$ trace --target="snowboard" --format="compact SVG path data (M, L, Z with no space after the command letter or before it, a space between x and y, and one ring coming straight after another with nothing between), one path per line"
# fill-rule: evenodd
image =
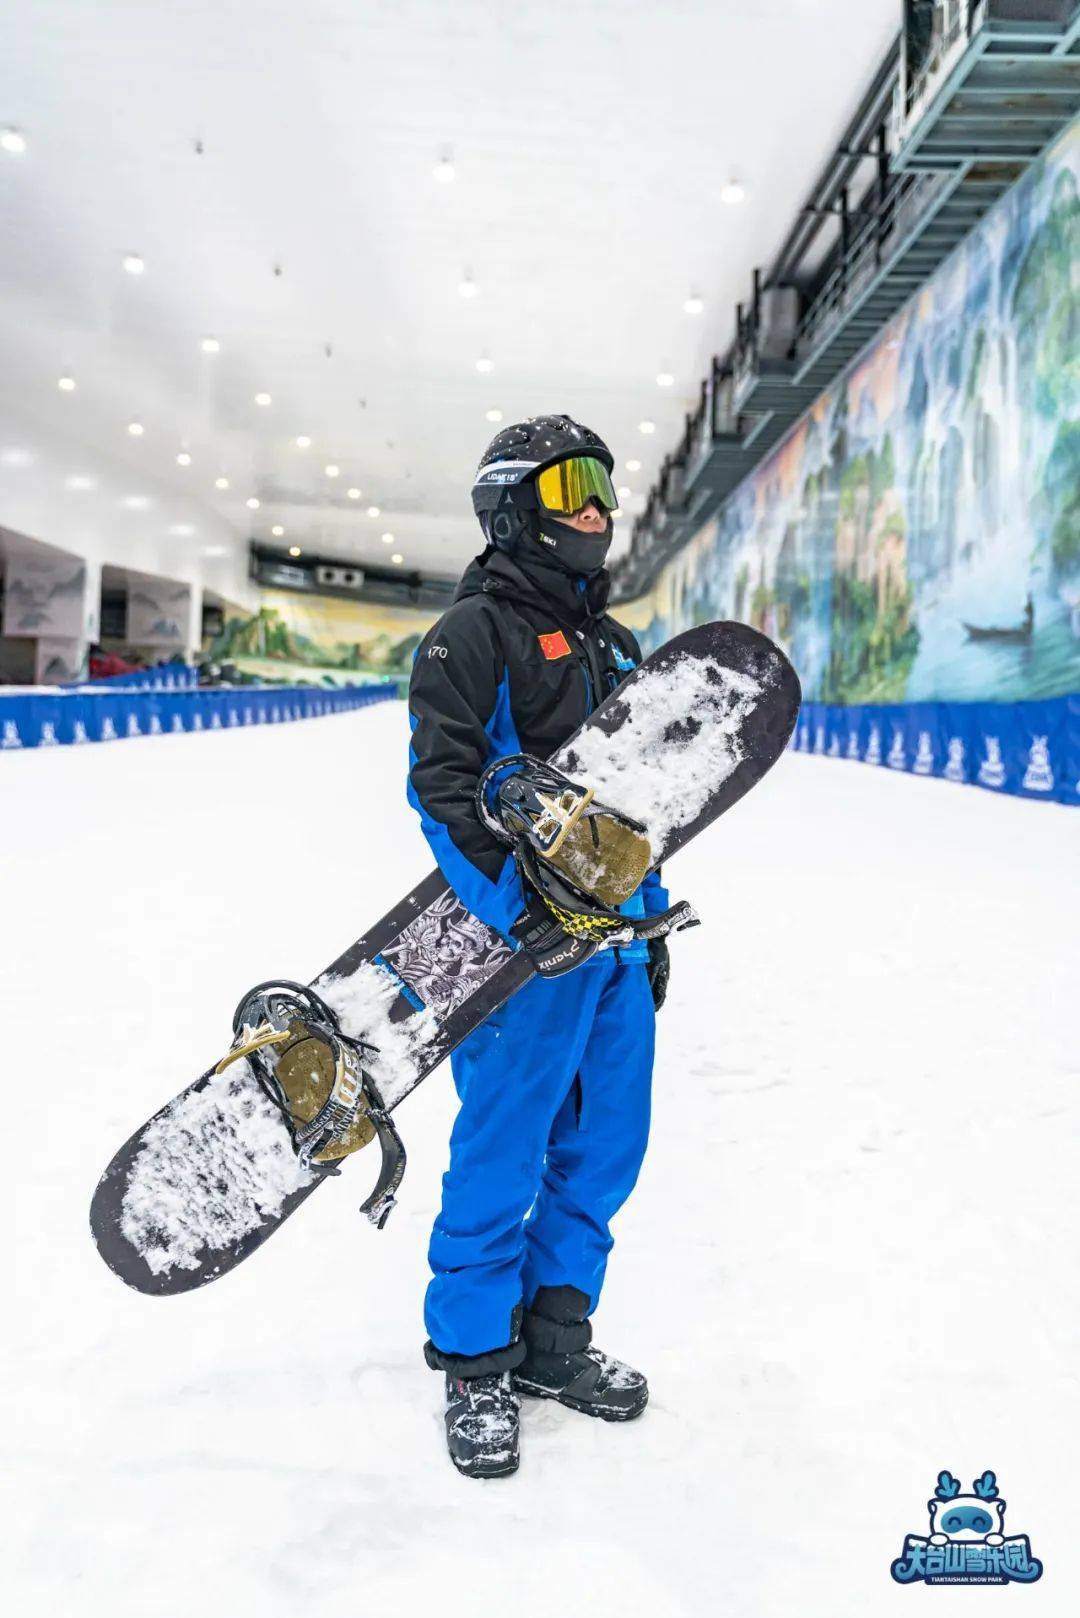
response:
M225 1275L255 1251L349 1158L317 1162L297 1151L298 1107L289 1123L255 1070L259 1058L224 1054L229 1065L215 1064L141 1126L116 1153L98 1183L89 1212L92 1236L105 1263L128 1285L150 1296L186 1292ZM799 678L782 652L762 633L738 622L715 622L689 629L651 654L602 702L549 762L645 829L654 870L742 798L780 757L794 729L800 702ZM352 1144L364 1144L377 1134L384 1154L378 1182L362 1209L380 1226L391 1209L404 1167L404 1150L389 1115L454 1048L536 974L527 955L466 910L436 868L319 975L311 989L351 1041L363 1041L363 1069L370 1086ZM325 1046L299 1036L286 1047L292 1070L315 1096Z

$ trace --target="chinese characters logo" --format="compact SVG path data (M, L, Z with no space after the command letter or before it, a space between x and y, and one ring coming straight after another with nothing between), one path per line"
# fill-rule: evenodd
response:
M944 1470L939 1474L934 1497L928 1503L930 1535L907 1534L901 1556L891 1564L891 1576L900 1584L920 1581L930 1584L983 1584L1032 1583L1042 1575L1042 1562L1032 1557L1028 1535L1004 1535L1005 1501L1000 1498L995 1473L986 1470L973 1484L973 1494L962 1494L960 1481Z

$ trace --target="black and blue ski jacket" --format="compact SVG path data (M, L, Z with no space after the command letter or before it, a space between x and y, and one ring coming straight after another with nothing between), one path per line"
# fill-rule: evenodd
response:
M642 659L634 634L607 615L608 577L605 571L588 580L568 573L541 553L533 560L488 551L468 565L450 608L423 638L415 657L408 696L412 729L408 796L443 875L467 909L505 936L526 905L515 862L477 817L473 796L480 775L492 760L518 751L546 759L577 730L591 712ZM666 908L669 900L655 872L622 908L630 914L655 914ZM624 960L646 959L646 945L638 942L619 952Z

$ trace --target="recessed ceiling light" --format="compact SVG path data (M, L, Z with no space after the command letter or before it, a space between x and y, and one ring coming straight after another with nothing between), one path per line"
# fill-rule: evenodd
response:
M145 262L140 255L131 253L124 256L122 263L124 270L131 275L141 275L145 269Z
M294 441L296 446L301 449L306 449L310 447L312 441L310 437L306 435L298 435Z
M254 400L255 404L261 407L269 407L272 403L272 396L267 392L259 392L254 395Z
M191 465L192 458L189 452L185 451L181 451L176 455L176 463L182 467L186 467Z
M449 153L444 153L434 167L432 172L437 181L446 184L451 183L455 177L455 170L453 162Z
M26 138L20 130L9 126L0 132L0 148L13 155L19 155L25 152L27 145Z
M219 353L220 349L220 341L215 337L208 335L202 338L200 345L203 354L212 355Z
M228 548L220 545L210 545L202 548L201 554L205 557L210 558L218 558L228 555Z
M128 424L127 430L128 434L134 437L141 437L144 433L144 427L139 421L133 421Z
M300 547L294 545L289 547L288 554L292 557L297 558L301 556L302 552Z
M497 423L503 421L503 414L502 409L494 408L486 411L485 415L488 422Z
M627 486L620 486L615 491L618 499L622 500L630 497L632 493L631 489Z
M403 556L399 553L394 553L391 557L392 564L399 565L403 564Z
M284 536L285 530L283 526L278 524L272 526L271 533L274 537L280 537Z
M739 205L745 198L745 190L740 182L733 178L722 186L719 194L721 201L727 205Z
M478 358L475 362L475 367L478 372L482 374L489 374L494 369L494 364L492 360L486 356Z
M65 487L70 490L77 491L93 490L96 486L96 479L86 475L72 475L65 479Z
M394 541L394 537L393 533L383 533L380 538L384 544L392 544Z
M138 511L148 509L151 503L149 497L138 495L133 495L124 498L121 503L126 509Z
M331 478L337 478L340 474L340 467L332 463L326 465L324 469L325 475Z
M360 500L362 492L360 488L354 487L350 487L347 491L347 497L352 500Z
M381 508L376 505L370 505L367 509L367 515L372 518L377 518L381 513Z
M684 312L689 315L697 316L703 313L705 307L703 298L697 294L692 294L684 301L683 308Z
M253 510L259 509L261 502L256 496L248 497L245 503L248 509Z
M657 374L656 379L657 385L664 388L672 387L674 381L674 377L672 373L664 371Z
M230 486L228 478L220 475L215 481L215 488L222 490L227 490Z
M655 423L647 419L639 421L639 431L644 435L652 434L655 430Z
M636 472L641 470L642 462L637 459L630 459L625 462L625 469L630 472Z
M8 447L0 451L0 465L9 468L22 468L32 464L33 458L31 452L19 447Z
M463 298L470 299L477 296L479 289L475 281L470 274L466 274L461 280L458 285L459 295Z
M57 384L59 391L70 392L75 390L77 384L74 378L69 375L64 375L58 378Z
M177 523L169 526L169 534L179 537L191 537L196 531L193 525L186 523Z

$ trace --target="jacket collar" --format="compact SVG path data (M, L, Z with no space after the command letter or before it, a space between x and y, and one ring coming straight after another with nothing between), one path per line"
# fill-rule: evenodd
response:
M600 617L606 609L611 580L606 569L587 579L570 573L540 553L525 561L519 553L512 558L501 552L489 550L473 560L465 570L454 597L456 601L481 592L503 595L554 613L576 627L587 619Z

